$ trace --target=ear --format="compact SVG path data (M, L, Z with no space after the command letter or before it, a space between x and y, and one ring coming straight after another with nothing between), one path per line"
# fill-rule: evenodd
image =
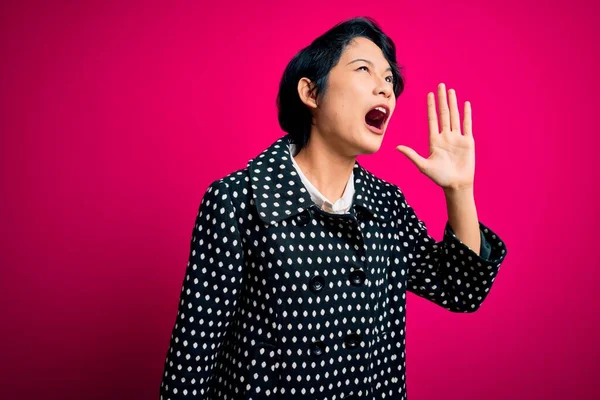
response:
M317 104L315 94L310 91L314 88L314 84L307 78L304 77L299 80L297 88L299 96L302 102L307 106L312 109L317 109Z

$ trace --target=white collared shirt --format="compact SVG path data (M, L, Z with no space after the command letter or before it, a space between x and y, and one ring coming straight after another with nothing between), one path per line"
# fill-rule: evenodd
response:
M332 204L308 179L303 173L293 157L298 153L296 152L297 146L291 142L289 146L291 157L295 168L310 195L313 202L326 212L338 214L343 214L348 213L352 203L354 192L354 174L352 172L347 183L343 194L341 198L337 200Z

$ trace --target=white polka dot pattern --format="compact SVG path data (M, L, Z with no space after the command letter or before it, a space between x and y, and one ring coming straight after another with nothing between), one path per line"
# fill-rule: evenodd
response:
M203 197L193 232L189 261L183 283L178 312L166 358L160 392L161 399L354 399L406 399L405 349L406 294L407 289L453 312L474 312L481 306L506 256L506 247L500 238L480 222L482 236L489 247L489 256L481 257L461 242L446 224L443 241L435 242L398 187L376 177L356 162L354 171L355 191L352 207L347 214L331 214L315 205L294 169L288 147L289 137L284 135L244 168L212 183Z

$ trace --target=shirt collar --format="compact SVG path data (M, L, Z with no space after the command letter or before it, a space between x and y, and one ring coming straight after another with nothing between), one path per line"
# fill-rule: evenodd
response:
M335 210L334 208L331 212L340 213L347 213L350 209L354 193L354 174L352 170L346 185L342 196L339 200L332 202L323 195L310 181L304 174L294 158L296 154L296 145L290 142L289 147L290 155L295 169L304 185L308 191L312 200L321 208L326 210L331 207L325 207L326 202L332 205L336 205L337 209L339 203L339 209Z
M292 142L290 136L286 134L277 140L256 157L248 162L249 177L252 190L252 200L257 209L259 217L266 223L275 223L298 214L311 207L316 206L293 165L292 157L289 146ZM384 222L390 220L393 214L394 206L394 189L393 185L378 178L364 168L356 160L353 171L354 183L354 193L351 212L357 208L364 210L369 215Z

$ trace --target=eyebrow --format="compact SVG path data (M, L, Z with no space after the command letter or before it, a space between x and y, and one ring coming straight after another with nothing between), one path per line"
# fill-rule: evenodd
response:
M353 63L360 62L364 62L374 67L374 63L366 59L355 59L348 63L347 65L349 65ZM392 71L392 69L393 68L389 67L385 70L385 72L390 71Z

